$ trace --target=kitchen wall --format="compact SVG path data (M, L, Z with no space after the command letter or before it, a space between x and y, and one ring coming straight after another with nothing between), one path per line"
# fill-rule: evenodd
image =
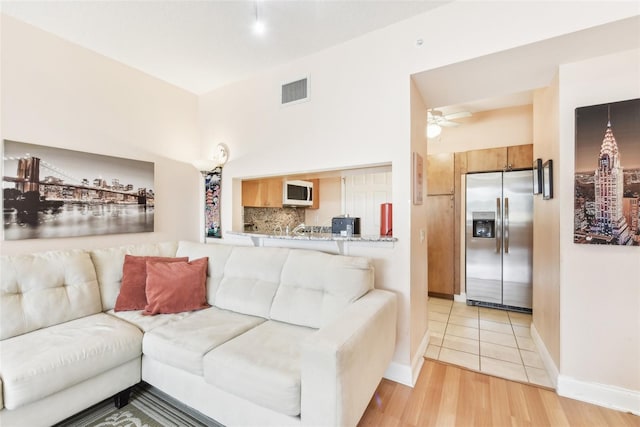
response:
M342 180L340 176L320 178L319 183L320 187L319 191L320 199L319 209L305 209L305 224L313 226L331 227L332 218L343 214L342 185Z
M559 116L558 167L554 163L555 194L559 218L560 274L560 376L558 380L558 392L563 395L598 403L611 402L612 406L640 413L640 248L573 244L574 214L575 108L640 97L640 49L563 65L559 69Z
M188 162L200 157L199 136L197 121L198 98L193 95L135 70L1 14L1 138L113 156L155 162L155 233L96 236L79 238L6 241L0 242L0 253L7 254L66 248L86 248L180 239L198 240L200 233L199 209L201 176Z

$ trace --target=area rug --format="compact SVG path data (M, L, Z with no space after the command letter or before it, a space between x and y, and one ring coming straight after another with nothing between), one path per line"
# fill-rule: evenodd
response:
M155 388L145 383L141 383L134 387L128 404L120 409L115 407L112 399L108 399L55 425L54 427L224 427L213 420L181 403Z

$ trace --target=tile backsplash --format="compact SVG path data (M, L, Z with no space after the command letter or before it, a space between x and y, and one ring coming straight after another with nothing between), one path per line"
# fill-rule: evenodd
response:
M275 232L285 232L287 226L291 230L298 225L305 222L305 209L301 208L264 208L244 207L244 232L264 233L271 234Z

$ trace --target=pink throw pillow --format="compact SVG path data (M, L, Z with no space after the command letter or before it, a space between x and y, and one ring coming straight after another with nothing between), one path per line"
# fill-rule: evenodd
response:
M188 257L175 258L167 257L135 256L126 254L123 266L123 274L120 291L115 304L114 311L144 310L147 304L146 293L146 278L147 274L146 265L147 261L163 262L167 263L188 261Z
M206 300L206 282L208 258L204 257L190 262L183 262L167 263L148 261L147 266L146 296L148 302L142 314L147 315L174 313L204 309L210 306Z

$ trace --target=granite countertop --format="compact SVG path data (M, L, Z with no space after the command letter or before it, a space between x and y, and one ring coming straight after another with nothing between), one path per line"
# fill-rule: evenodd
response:
M287 234L274 234L231 231L227 231L228 234L258 238L280 239L284 240L335 241L373 242L394 242L398 240L397 238L384 236L370 235L354 235L349 237L336 234L326 233L313 233Z

